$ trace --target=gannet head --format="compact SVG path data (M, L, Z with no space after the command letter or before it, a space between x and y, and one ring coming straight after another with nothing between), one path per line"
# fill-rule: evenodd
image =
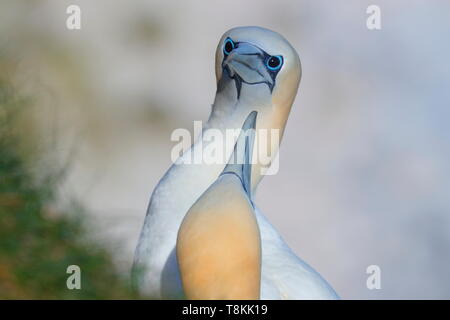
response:
M235 125L240 126L243 120L253 110L258 111L257 140L262 141L259 137L259 129L278 130L279 141L267 141L267 149L272 161L278 150L290 110L296 95L301 77L301 65L299 57L296 51L284 37L273 31L264 28L253 26L233 28L223 34L217 47L215 69L217 84L217 90L212 112L210 118L210 122L223 123L224 119L231 119L228 126ZM256 187L262 176L264 168L268 168L269 164L260 162L263 151L259 144L255 150L259 155L254 163L252 170L252 189Z
M227 92L229 98L236 100L243 100L250 104L262 104L278 107L290 108L297 92L301 74L301 66L299 57L296 51L284 37L277 33L268 29L254 26L238 27L229 30L222 35L216 50L216 57L215 70L219 93L226 89L230 83L234 84L234 92Z
M259 228L257 223L251 198L250 180L251 170L251 159L256 117L257 113L253 112L247 116L229 162L219 177L199 198L188 211L178 231L176 250L178 264L184 292L187 299L259 299L260 295L261 271L261 242Z

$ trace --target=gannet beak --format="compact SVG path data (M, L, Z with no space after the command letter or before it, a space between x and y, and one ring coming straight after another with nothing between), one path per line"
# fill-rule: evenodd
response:
M222 67L229 74L230 78L234 79L238 88L242 85L242 82L249 84L258 84L263 83L267 84L270 90L272 91L274 84L274 80L268 71L265 65L265 53L259 48L249 43L242 42L229 54L223 62Z
M252 167L251 163L255 133L257 113L256 111L252 111L247 117L243 124L242 129L235 145L233 153L230 158L229 162L224 169L221 175L228 174L235 174L241 181L244 189L249 199L252 201L251 186L251 171Z

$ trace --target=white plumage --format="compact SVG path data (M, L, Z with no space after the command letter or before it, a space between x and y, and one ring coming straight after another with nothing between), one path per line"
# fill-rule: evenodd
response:
M281 138L293 102L296 95L301 75L300 61L296 52L284 38L275 32L260 27L240 27L229 30L221 38L216 53L216 73L218 88L210 117L199 140L192 146L191 151L204 148L207 143L204 139L205 132L210 129L217 129L225 134L225 129L240 129L248 114L254 110L258 112L257 130L262 129L279 130ZM168 170L156 187L152 195L136 251L135 264L139 271L138 286L146 294L155 298L184 298L176 259L175 248L177 233L184 216L194 203L217 178L224 168L226 164L185 164L182 160L191 155L187 152ZM256 215L261 235L262 258L261 299L334 299L338 298L335 292L321 276L294 254L281 237L260 211L256 209ZM262 176L261 171L262 163L253 164L251 185L254 192ZM272 159L276 154L279 146L271 146Z

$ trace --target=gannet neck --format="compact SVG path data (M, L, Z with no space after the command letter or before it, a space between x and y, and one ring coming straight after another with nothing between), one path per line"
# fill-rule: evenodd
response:
M177 259L185 295L189 299L219 299L223 300L234 299L260 299L261 263L261 242L257 223L250 200L248 199L240 181L235 175L227 174L219 177L217 181L202 195L189 211L183 221L178 233L177 246Z
M187 299L259 299L260 295L261 269L261 242L259 230L251 198L250 182L251 162L251 156L254 137L254 131L257 113L253 111L246 119L229 161L222 173L218 178L200 197L188 211L178 231L177 244L177 259L184 290Z

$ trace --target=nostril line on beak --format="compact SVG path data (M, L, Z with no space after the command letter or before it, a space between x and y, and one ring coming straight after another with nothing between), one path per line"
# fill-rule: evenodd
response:
M264 75L259 71L261 70L259 70L245 61L239 60L240 61L236 60L234 61L237 63L243 65L250 69L254 71L259 75L262 77L264 77Z
M252 56L254 55L255 56L260 56L260 54L258 53L242 53L239 55Z

